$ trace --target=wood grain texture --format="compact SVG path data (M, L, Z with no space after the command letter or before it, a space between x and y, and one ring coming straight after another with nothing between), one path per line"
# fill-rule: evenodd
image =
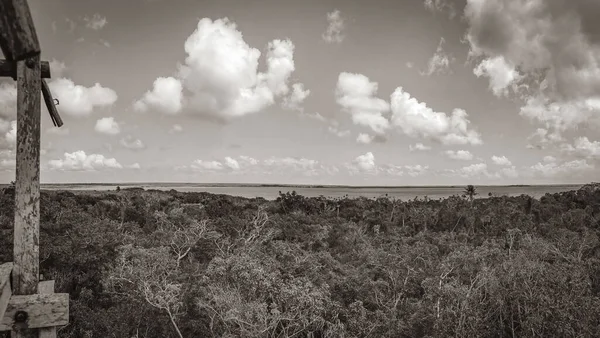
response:
M6 59L18 61L40 54L40 47L37 35L27 1L25 0L0 0L0 46Z
M14 330L21 333L34 330L25 330L28 329L36 329L49 327L60 326L68 324L69 316L69 295L65 293L56 294L17 295L13 295L10 300L6 311L4 315L0 320L0 331L5 331ZM17 311L26 311L29 317L25 323L16 323L14 318Z
M12 286L13 298L17 295L31 295L37 292L39 277L39 227L40 211L39 207L40 197L39 185L40 163L40 116L41 94L40 55L17 62L17 130L15 206L13 262ZM37 330L24 330L13 333L13 337L37 337Z
M8 305L12 292L10 280L11 273L13 268L13 262L9 263L5 263L0 266L0 318L2 318Z
M3 60L0 59L0 77L10 77L16 80L17 74L17 69L15 61ZM50 66L48 61L41 61L41 78L51 78L51 73Z
M54 280L49 280L51 281L43 281L38 284L38 293L41 294L53 294L54 292ZM56 331L56 327L50 327L46 328L40 328L39 331L39 338L56 338L57 336ZM67 309L67 313L68 315L68 311Z
M53 123L56 127L60 127L64 124L57 110L50 90L48 85L45 80L42 79L41 83L42 87L42 92L45 103Z

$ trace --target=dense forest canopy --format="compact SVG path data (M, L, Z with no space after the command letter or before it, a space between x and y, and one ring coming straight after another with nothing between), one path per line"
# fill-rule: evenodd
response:
M117 192L41 192L40 268L45 278L56 280L56 292L70 292L70 324L59 330L59 337L470 337L594 337L600 332L600 244L598 237L600 214L600 191L596 185L588 185L577 191L547 195L538 200L527 196L469 199L474 191L467 189L465 195L440 200L348 199L308 198L292 193L281 194L277 200L249 199L222 195L121 189ZM7 187L0 196L0 262L12 261L13 189Z

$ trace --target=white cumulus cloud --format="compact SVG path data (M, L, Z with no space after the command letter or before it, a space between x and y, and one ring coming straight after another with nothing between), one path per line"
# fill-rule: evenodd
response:
M477 145L482 144L481 135L470 127L470 123L467 113L461 109L454 109L450 117L445 113L439 112L435 112L424 103L419 101L408 93L404 91L402 87L398 87L391 96L392 124L408 136L413 137L422 137L436 140L444 144L466 144Z
M371 128L375 133L384 134L389 127L389 120L383 115L390 110L389 104L384 100L376 97L378 86L377 82L371 82L366 75L343 72L339 74L336 90L336 102L347 112L351 115L353 123Z
M244 40L241 32L237 30L236 24L226 19L211 20L206 18L199 21L197 29L185 42L185 50L188 55L184 64L180 68L179 75L185 88L192 94L189 98L190 108L198 113L216 115L222 118L230 118L258 112L274 103L276 97L287 94L289 90L288 80L295 67L293 58L294 46L290 40L274 40L269 42L266 55L267 70L264 74L257 71L259 59L261 53L258 49L250 47Z
M134 103L134 110L145 112L151 107L167 114L175 114L181 111L183 102L182 84L179 80L172 77L159 77L154 81L153 88L151 91L146 92L142 98Z
M51 170L72 171L96 171L106 169L120 169L124 167L114 158L107 158L100 154L91 154L87 155L84 151L80 150L72 153L64 153L64 158L56 160L49 160L48 165Z
M364 171L372 171L376 169L375 157L374 156L372 152L367 152L366 154L362 155L360 155L354 159L353 163L357 166L359 170Z
M115 121L113 117L107 117L97 120L97 121L95 125L95 130L100 133L111 135L115 135L120 133L120 128L119 124Z
M74 84L72 80L64 78L60 78L52 81L48 84L50 88L54 98L60 99L58 108L60 112L73 116L87 116L91 114L94 108L108 107L114 104L117 99L117 95L115 91L109 88L103 87L98 83L91 87L86 87Z

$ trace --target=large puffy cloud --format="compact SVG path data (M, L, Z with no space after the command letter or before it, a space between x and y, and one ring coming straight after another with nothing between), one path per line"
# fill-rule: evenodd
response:
M468 0L464 14L469 26L466 37L471 49L470 56L481 61L475 70L481 74L490 77L490 85L497 94L504 93L518 83L519 94L528 100L520 113L524 116L536 120L559 132L587 122L592 118L596 123L600 108L600 28L595 22L600 11L600 2L593 0L510 0L498 1Z
M86 116L91 114L94 108L108 107L114 104L117 99L117 95L115 91L109 88L103 87L98 83L91 87L87 87L75 84L72 80L65 78L60 78L52 81L48 84L52 92L54 97L59 99L60 104L59 111L72 116Z
M344 21L339 10L336 9L331 12L327 13L327 19L328 25L326 31L322 35L323 40L329 43L341 43L344 38L343 31L345 26Z
M91 114L95 108L99 108L112 106L118 98L116 92L110 88L104 87L97 82L94 86L88 87L77 85L70 79L62 77L67 68L63 62L53 59L50 63L51 71L55 79L51 80L48 84L54 98L59 99L59 104L58 108L60 112L72 116L87 116ZM15 84L4 83L0 83L0 118L16 117L16 110L17 90Z
M182 102L189 112L225 120L258 112L274 104L276 99L290 93L289 80L295 69L293 57L295 45L289 40L274 40L269 42L266 55L267 72L257 72L261 52L247 44L237 26L226 18L213 21L208 18L199 20L196 30L185 41L184 48L187 55L184 63L180 65L176 78L171 78L167 81L161 80L164 86L159 88L156 82L153 89L134 105L136 109L143 110L151 106L162 108L168 112L175 113L183 109L178 104ZM293 91L286 101L286 105L296 110L309 93L302 85L293 86ZM177 94L180 84L184 94L183 98L169 95L170 91Z
M187 56L185 63L180 69L180 75L187 90L191 91L190 103L202 113L222 113L226 115L242 115L260 110L265 106L273 102L273 94L264 82L259 88L257 70L260 51L249 46L243 39L242 33L238 31L235 24L226 19L213 21L205 18L199 21L196 30L189 36L184 45Z
M372 82L365 75L342 72L338 78L336 93L336 101L344 110L351 114L353 123L371 128L375 133L384 134L389 127L389 120L383 115L390 110L389 104L384 100L376 97L378 86L377 82Z
M150 107L159 110L168 114L176 114L182 109L183 99L182 85L180 81L172 77L159 77L154 81L152 90L145 93L142 98L134 103L134 109L137 111L147 111Z
M96 171L106 169L120 169L124 167L114 158L107 158L100 154L90 154L88 155L82 150L71 153L64 153L64 158L56 160L49 160L48 165L51 170L74 171Z
M467 113L461 109L454 109L450 117L445 113L439 112L435 112L424 103L419 101L408 93L404 91L402 87L398 87L391 96L392 124L397 127L407 135L411 137L422 137L436 140L444 144L468 144L475 145L482 144L481 135L476 131L469 127L470 123Z

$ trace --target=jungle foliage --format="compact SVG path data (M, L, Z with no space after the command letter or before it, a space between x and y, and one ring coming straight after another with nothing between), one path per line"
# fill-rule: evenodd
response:
M528 196L477 198L455 196L441 200L418 199L403 201L386 198L307 198L290 192L273 201L210 194L131 190L94 193L43 191L41 196L40 263L44 277L56 280L56 292L70 293L70 325L59 329L59 337L503 337L597 337L600 332L600 187L590 184L577 191L546 195L538 200ZM14 213L14 190L9 188L0 193L0 262L12 261L12 232Z

